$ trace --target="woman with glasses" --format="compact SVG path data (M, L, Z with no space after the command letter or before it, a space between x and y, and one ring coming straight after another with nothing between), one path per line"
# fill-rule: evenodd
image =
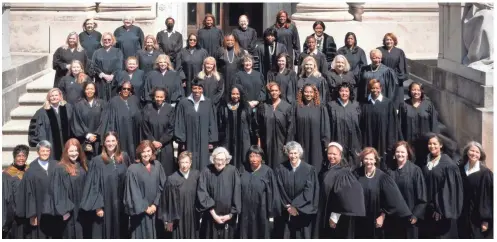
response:
M204 61L208 56L207 51L198 45L198 39L197 35L192 33L193 34L189 34L187 41L187 46L180 51L176 57L176 71L180 72L180 76L182 77L182 87L184 88L185 96L189 96L191 92L191 82L198 74L202 70L202 66Z
M71 64L73 60L79 60L85 67L88 59L85 51L79 43L79 37L76 32L72 32L67 36L65 45L58 48L53 55L53 59L52 64L55 71L54 87L58 87L60 79L70 73L71 68Z

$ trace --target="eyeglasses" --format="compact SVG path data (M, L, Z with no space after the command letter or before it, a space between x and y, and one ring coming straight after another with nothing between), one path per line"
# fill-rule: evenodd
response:
M123 88L120 90L127 91L131 91L131 88Z
M103 41L112 41L112 39L103 39Z
M196 41L198 40L194 39L189 39L189 41L197 42Z

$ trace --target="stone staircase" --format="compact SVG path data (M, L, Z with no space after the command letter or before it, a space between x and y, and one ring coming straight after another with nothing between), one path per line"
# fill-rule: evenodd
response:
M55 71L47 69L37 74L38 77L26 85L27 92L18 98L20 100L10 100L14 102L18 102L19 106L10 112L11 120L4 124L2 130L2 168L9 165L13 162L12 152L16 145L21 144L28 145L28 129L30 120L35 113L43 104L46 99L46 94L53 86L53 82ZM37 156L36 152L36 148L31 148L28 158L28 163L32 161Z

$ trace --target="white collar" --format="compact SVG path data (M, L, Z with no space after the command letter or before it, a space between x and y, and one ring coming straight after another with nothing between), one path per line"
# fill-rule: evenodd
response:
M291 166L293 171L295 172L298 167L300 166L301 162L301 160L299 160L297 164L295 165L297 166L294 166L290 163Z
M477 161L475 165L470 169L469 168L469 160L464 167L464 169L466 173L467 177L468 176L473 173L480 171L480 161Z
M188 97L188 99L192 101L194 103L196 103L194 99L192 94L191 93ZM205 101L205 98L203 94L202 94L199 100L199 103L201 101Z
M312 52L308 52L308 54L310 54L317 55L318 53L318 49L317 48Z
M189 171L185 173L180 170L179 171L183 176L185 179L188 179L189 174L190 170Z
M178 32L177 31L173 29L171 32L171 34ZM169 33L167 30L167 28L162 31L165 33Z
M340 104L344 107L347 106L350 101L351 100L348 101L346 101L348 102L344 104L339 97L338 99L337 99Z
M377 101L382 102L383 98L383 96L381 92L380 94L376 100L373 100L371 94L368 95L368 101L371 101L374 105L376 102Z

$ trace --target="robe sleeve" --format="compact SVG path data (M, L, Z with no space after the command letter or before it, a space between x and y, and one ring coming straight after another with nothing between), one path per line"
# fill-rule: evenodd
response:
M267 94L266 91L267 80L265 79L263 74L261 72L259 77L263 84L261 88L261 89L258 94L257 100L260 104L260 102L264 102L266 99Z
M337 49L335 41L333 37L332 36L328 36L327 39L327 46L324 47L325 49L326 62L331 63L337 54Z
M162 196L160 201L159 212L159 219L165 222L171 222L176 221L181 219L181 212L179 208L179 204L181 203L179 193L180 193L179 189L179 185L172 184L169 177L165 183L165 188L162 192Z
M216 27L218 34L218 39L220 48L221 47L223 46L224 34L222 30Z
M308 215L317 213L317 211L319 200L318 195L319 197L319 184L317 180L317 175L314 167L312 167L309 174L309 177L305 178L299 178L301 179L305 179L305 186L304 190L291 201L291 205L296 208L299 213L307 214Z
M399 79L398 81L396 74L394 70L390 68L388 68L388 70L384 73L382 77L383 77L385 84L383 88L384 88L385 92L385 96L393 100L396 93L395 92L398 86Z
M293 140L293 138L295 134L295 121L294 108L288 108L286 115L285 115L287 127L287 133L286 137L285 144Z
M227 121L225 112L226 106L226 105L227 104L223 103L222 104L218 106L217 115L218 138L218 145L222 146L226 146L227 144L225 143L226 139L226 131Z
M454 165L450 165L444 169L444 178L445 178L442 189L438 193L436 199L436 211L439 211L441 215L445 218L450 219L458 219L461 214L463 206L464 197L463 196L463 185L461 176L458 167Z
M241 208L242 204L241 197L241 182L240 175L237 169L233 167L234 172L233 177L233 190L232 203L231 214L240 214L242 210Z
M406 217L412 215L412 214L403 198L401 193L393 179L388 174L384 174L380 179L380 208L381 208L375 216L375 218L380 216L380 212L384 212L389 215L394 216L401 217Z
M295 56L299 56L301 51L300 47L300 43L299 34L297 29L295 25L291 24L292 38L292 44L293 50L295 54ZM292 56L291 54L290 56Z
M174 78L174 83L175 87L174 88L175 90L171 96L171 101L172 103L176 103L180 101L183 96L184 98L184 89L182 86L182 81L180 75L181 74L177 72L174 74L176 74Z
M44 110L40 109L35 113L35 114L30 121L29 129L28 134L28 142L30 147L36 147L36 146L40 141L48 139L47 138L47 136L45 128L45 123Z
M23 177L19 185L15 200L16 200L16 216L23 218L28 218L28 219L32 217L37 216L36 197L36 192L34 188L33 179L32 175L26 172Z
M287 88L286 97L288 101L290 104L294 104L296 103L297 87L297 75L296 73L292 71L290 74L289 81Z
M152 132L150 127L150 123L148 122L149 116L148 116L146 111L144 109L144 111L142 114L143 117L141 125L140 124L141 130L141 138L144 140L156 141L156 140Z
M400 72L398 73L397 74L397 78L399 79L399 83L409 79L409 75L407 67L407 60L404 51L401 49L399 49L399 68Z
M93 77L94 77L98 76L101 72L101 70L99 70L99 68L96 63L100 51L97 48L93 54L91 58L91 62L89 64L89 70L88 74Z
M174 50L173 50L177 57L177 53L179 53L183 47L183 37L181 33L177 32L179 35L178 40L174 47ZM178 63L177 60L176 63Z
M102 185L102 169L95 163L99 162L95 160L97 158L93 158L90 164L91 164L88 171L83 190L82 200L80 206L81 209L85 211L94 211L100 208L104 208L104 200L102 190L101 191Z
M173 109L168 115L168 121L167 123L165 132L162 134L159 140L159 142L161 142L163 146L171 142L173 138L174 134L175 113Z
M156 37L157 44L158 43L162 43L162 38L160 34L161 32L162 31L157 32ZM162 45L158 44L159 49L161 53L165 53L166 52L162 49Z
M89 130L85 123L84 123L82 119L82 115L80 111L80 107L79 109L77 104L74 110L74 117L72 120L72 131L75 136L76 137L81 139L85 138L86 140L86 135L88 134L88 130Z
M274 172L270 169L267 174L268 180L267 188L266 205L266 209L268 218L273 218L279 216L281 213L281 208L280 204L281 204L276 178Z
M480 183L481 188L478 194L480 203L478 205L479 217L485 222L492 223L493 219L493 173L488 169L482 176Z
M353 216L365 216L366 213L365 208L365 202L363 189L361 185L357 179L352 172L347 169L342 169L337 175L334 180L330 182L324 181L325 188L331 190L328 195L326 207L327 207L325 217L332 213L337 213L342 215Z
M143 49L144 45L144 38L145 38L143 30L139 27L137 27L137 36L139 37L139 41L140 47L139 49Z
M321 119L320 126L321 132L321 143L323 151L327 149L327 145L331 142L331 138L330 136L331 132L330 127L330 118L328 114L328 110L324 104L322 104L320 108L321 110Z
M183 103L179 103L175 108L174 131L174 136L176 140L180 143L185 143L186 141L186 130L184 117L185 117L185 109L184 105L181 104Z
M398 119L396 108L393 100L389 100L392 102L389 104L388 111L388 129L387 148L386 152L388 152L394 145L398 140L403 140L401 131L399 117ZM382 156L385 154L380 154L378 155Z
M75 206L69 195L71 191L70 190L71 181L70 180L70 176L65 169L61 165L55 169L54 174L51 179L51 188L53 192L54 203L55 213L57 215L62 216L69 212L73 211Z
M210 110L209 113L209 133L209 145L218 141L218 130L216 118L216 110L214 104L211 104Z
M152 102L152 97L150 96L153 88L153 76L154 76L153 72L151 72L146 76L143 87L142 99L146 101L147 102Z
M65 63L65 62L62 57L62 49L60 46L53 55L53 59L52 63L53 69L57 71L57 70L62 71L67 71L67 65L70 63Z
M197 192L197 211L200 212L204 212L208 211L215 206L215 202L213 198L210 195L207 190L207 181L208 183L207 176L209 176L209 169L205 169L200 176L198 181Z
M62 78L61 79L58 84L58 88L62 91L63 97L65 97L66 100L67 98L67 94L66 87L64 77Z
M412 211L413 216L420 219L424 219L424 216L427 203L427 191L425 182L424 177L420 168L416 167L414 171L414 183L413 183L415 203L414 207Z
M13 206L13 190L12 183L9 178L9 175L6 174L2 172L2 225L3 231L9 231L11 227L14 220L15 209Z
M217 105L220 101L224 93L224 79L222 76L217 82L217 86L216 91L212 97L212 99L213 103Z
M430 104L429 108L430 118L430 126L431 132L436 133L436 134L440 133L440 131L438 123L438 113L435 107L431 101Z
M328 67L326 57L325 55L320 55L320 62L319 60L320 66L318 67L320 71L324 76L328 70Z
M124 60L123 52L119 50L118 52L117 50L118 61L114 62L115 66L113 70L115 70L110 74L115 75L122 70L123 70Z
M164 190L165 184L167 180L167 176L166 176L162 166L160 162L156 161L155 160L155 164L158 170L159 174L159 182L155 199L154 198L153 204L157 207L161 206L160 205L160 201L161 195Z
M128 170L125 180L124 200L124 204L125 210L127 214L132 216L137 215L144 213L150 205L144 198L144 196L141 191L137 180L138 178L133 170Z

